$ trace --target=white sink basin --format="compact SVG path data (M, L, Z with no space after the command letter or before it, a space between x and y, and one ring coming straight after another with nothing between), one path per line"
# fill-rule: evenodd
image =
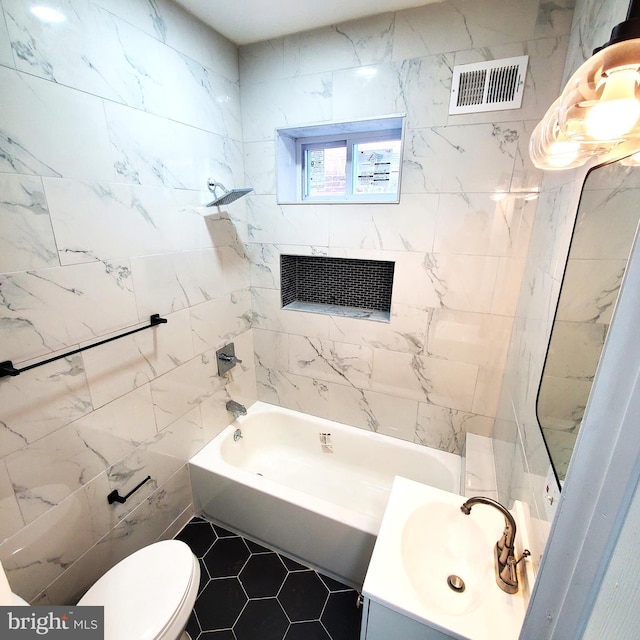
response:
M518 593L510 595L502 591L496 583L494 563L494 548L504 529L504 517L497 509L481 504L475 505L468 516L459 509L466 498L396 476L363 587L365 596L387 607L456 638L474 640L517 640L527 604L526 580L522 580ZM452 588L447 580L451 575L453 587L458 586L458 578L464 582L464 590ZM516 556L520 556L519 532L516 537Z
M467 613L480 605L488 592L495 586L494 557L491 551L501 531L487 531L474 519L461 513L459 506L465 500L459 496L457 506L440 502L429 502L418 507L408 516L401 533L401 553L405 572L419 599L427 606L435 606L448 613L458 615ZM464 586L458 584L457 578L463 581Z

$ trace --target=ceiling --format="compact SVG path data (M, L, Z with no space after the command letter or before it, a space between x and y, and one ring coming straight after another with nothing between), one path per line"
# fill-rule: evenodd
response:
M183 7L235 43L241 45L257 42L367 16L419 6L443 0L232 0L175 0Z

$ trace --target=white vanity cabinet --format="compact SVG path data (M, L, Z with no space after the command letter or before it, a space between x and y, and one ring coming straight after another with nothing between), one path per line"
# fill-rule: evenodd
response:
M363 613L360 640L453 640L453 637L410 618L366 597L363 604Z

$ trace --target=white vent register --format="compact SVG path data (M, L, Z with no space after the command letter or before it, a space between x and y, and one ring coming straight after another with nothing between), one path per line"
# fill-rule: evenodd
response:
M452 88L450 101L449 114L460 114L520 108L522 100L528 61L528 55L498 60L455 66L453 70Z

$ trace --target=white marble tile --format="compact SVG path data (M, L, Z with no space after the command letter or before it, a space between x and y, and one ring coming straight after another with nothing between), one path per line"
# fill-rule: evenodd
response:
M146 316L152 313L167 313L213 299L223 294L249 287L249 266L246 257L237 253L233 248L224 246L211 250L193 251L178 253L172 253L132 259L131 264L136 290L136 299L140 314Z
M413 442L416 426L416 419L418 408L418 402L414 400L341 385L330 384L329 389L331 412L331 419L347 424L405 440Z
M284 38L276 38L246 45L239 48L239 64L241 84L244 88L245 84L264 82L282 78L286 76L284 64Z
M4 17L2 3L0 3L0 17L2 18L0 21L0 65L10 67L15 67L11 44L7 30L6 24Z
M13 591L28 601L35 597L42 589L57 577L72 563L93 545L97 539L98 532L94 529L90 504L84 491L76 491L62 502L0 545L0 557Z
M124 518L140 504L168 481L205 444L199 407L196 407L158 433L153 439L139 447L128 456L109 469L108 475L111 489L118 488L121 495L125 494L134 486L148 475L152 478L129 498L125 504L114 506L114 513L120 519Z
M122 558L157 540L171 523L191 504L191 490L190 481L187 465L182 467L149 495L132 509L127 511L113 529L99 541L100 553L110 558L110 564L114 564Z
M371 389L379 392L465 411L471 410L478 369L476 365L389 351L374 349L373 366L371 377Z
M171 119L238 140L242 140L242 132L240 120L239 84L231 81L209 70L190 58L174 52L169 55L164 51L164 86L166 98L166 115Z
M53 29L30 13L29 8L38 3L31 1L26 3L14 0L5 0L5 12L18 69L88 93L157 113L164 113L166 109L164 58L171 49L127 23L86 0L57 0L55 8L64 14L66 19Z
M399 304L421 308L440 307L443 288L443 283L438 281L437 266L433 254L403 251L405 252L385 252L386 256L395 262L392 298L392 307Z
M171 0L96 0L98 4L104 9L135 26L156 39L201 63L219 72L223 72L232 80L237 80L237 52L235 46Z
M212 238L213 222L202 216L199 192L146 186L84 182L45 178L45 189L50 210L61 262L67 264L111 259L126 256L140 257L153 254L211 248L221 238ZM228 225L233 235L225 237L226 241L234 241L238 238L233 231L233 225Z
M415 441L421 444L459 455L463 453L466 434L477 429L486 429L486 424L493 422L488 418L463 411L461 411L419 402L415 433Z
M488 313L490 310L500 259L495 257L487 256L432 254L425 257L425 271L438 300L438 304L434 305L453 310Z
M304 376L300 376L283 371L258 367L256 371L258 398L263 401L306 413L328 418L330 417L329 393L329 384Z
M518 298L525 268L525 258L501 258L499 263L493 299L491 307L491 313L502 315L513 316L515 315L518 302Z
M533 207L537 201L537 195L541 190L541 186L543 181L544 173L541 169L537 169L532 163L529 152L529 142L534 129L537 124L538 120L526 121L522 123L521 133L518 140L515 158L514 169L511 184L511 191L514 193L523 192L529 194L529 197L534 200Z
M465 193L440 194L434 245L434 252L439 253L496 256L514 256L525 257L528 248L535 207L525 200L507 197L496 201L494 194Z
M591 57L593 49L600 46L609 40L612 27L625 19L628 6L627 0L611 0L607 3L591 2L587 3L581 2L577 3L571 33L570 45L565 66L565 72L563 82L564 84L584 61Z
M274 130L278 127L299 125L329 121L332 117L332 76L329 72L295 78L288 78L267 83L263 82L254 82L243 84L242 128L245 141L250 142L269 140L274 139Z
M539 3L526 0L516 0L507 4L496 0L478 0L472 4L461 0L454 0L444 3L436 3L396 13L393 59L403 59L426 55L531 39L535 33Z
M386 323L374 322L352 318L345 318L331 315L330 332L329 337L336 341L410 353L422 354L426 344L426 333L430 316L430 309L394 303L392 306L390 322Z
M539 6L535 32L535 37L543 37L553 35L562 35L571 33L571 28L575 4L575 0L562 0L551 3L540 2Z
M85 179L109 180L113 178L113 169L109 156L108 137L101 100L81 92L71 91L65 87L5 68L0 66L0 84L4 88L0 95L0 110L2 114L2 134L0 138L0 170L4 172Z
M404 112L406 108L403 93L401 70L393 63L366 66L358 66L333 72L332 95L333 118L339 121L352 120Z
M539 415L540 423L544 425L546 429L552 429L564 431L574 430L580 425L592 385L591 380L579 380L546 376L542 380L537 410Z
M0 226L2 233L0 240L0 273L59 266L56 246L43 187L40 178L21 175L1 174L0 180Z
M4 302L0 307L0 335L5 346L3 355L15 364L30 358L75 345L82 340L94 340L106 333L138 324L129 266L128 261L114 261L37 270L0 276Z
M251 290L252 299L253 323L254 328L269 330L310 337L329 338L330 317L326 315L282 309L280 291L276 290L257 288Z
M549 347L549 351L545 366L545 375L582 379L593 379L606 337L608 326L600 323L586 323L568 322L557 320L554 324Z
M407 113L407 126L412 129L443 126L449 121L448 111L453 63L453 56L439 55L411 58L394 63L376 64L361 66L334 72L333 81L333 94L334 118L340 120L374 117L382 114ZM354 94L359 97L354 100Z
M205 67L233 82L239 82L239 54L237 45L211 28L205 25L202 32L204 49L203 63Z
M221 347L224 343L232 340L237 335L249 329L251 320L251 300L250 291L246 289L208 301L190 308L190 315L195 354Z
M182 249L180 229L172 209L171 195L169 190L100 183L79 182L69 180L45 179L45 189L62 264L72 264L94 260L106 260L123 257L154 254Z
M275 331L270 331L253 328L256 366L262 367L266 369L270 369L287 371L289 363L289 334Z
M0 461L0 543L14 534L24 526L24 521L16 499L13 487L7 471L6 466L4 461Z
M434 194L404 194L400 205L396 204L381 204L373 206L357 205L333 205L329 213L330 219L330 227L329 244L331 248L378 249L396 251L430 252L433 248L438 203L441 196Z
M602 260L613 259L628 260L640 217L637 205L640 190L636 188L610 189L584 190L580 203L579 210L570 250L570 260Z
M167 145L172 143L174 138L170 133L171 123L165 118L113 102L105 102L105 111L110 141L114 157L113 164L118 181L136 184L172 186L182 188L186 187L176 179L166 165L166 160L171 157L166 151ZM200 155L196 146L195 155Z
M113 402L46 436L6 458L7 467L25 523L31 522L59 503L143 442L157 435L150 392L147 386Z
M283 56L284 72L289 76L301 76L321 72L379 63L390 60L392 51L394 13L385 13L363 18L284 37Z
M208 443L219 434L224 428L230 424L233 419L232 415L225 408L226 401L230 398L226 388L219 387L212 396L202 401L199 407L201 415L201 421L204 444Z
M561 320L584 322L593 322L609 324L618 295L620 284L626 265L626 260L575 260L571 259L567 264L563 285L563 293L558 304L557 318Z
M92 407L86 379L81 369L79 356L73 356L22 374L16 377L4 377L0 383L0 455L4 456L16 451L91 411Z
M255 196L248 202L248 212L249 238L251 242L266 243L275 243L285 245L305 245L328 246L329 240L329 219L326 213L326 207L322 205L278 205L273 196Z
M191 359L194 354L190 320L188 309L165 315L168 322L114 341L101 347L83 352L82 359L89 387L93 406L97 408L106 404L117 398L126 394Z
M295 374L329 382L348 385L358 388L369 388L373 356L372 349L363 346L292 335L289 338L289 371Z
M158 429L162 429L184 415L198 404L213 394L217 388L224 383L218 375L215 355L215 351L210 351L194 358L152 381L151 388L157 425Z
M430 319L426 348L426 353L431 356L454 361L470 363L489 368L502 368L506 359L512 323L512 319L508 317L443 309L434 309Z
M256 243L250 242L248 248L251 264L251 283L253 287L272 289L279 289L281 276L280 269L280 258L281 254L301 256L321 256L346 257L346 255L322 246L308 245L280 245ZM374 259L379 259L381 255L377 254Z
M255 194L260 195L276 194L275 144L272 140L247 143L244 146L244 164L245 168L246 182L253 187Z
M507 123L482 124L414 129L407 129L403 160L402 193L439 192L484 192L507 191L511 182L518 143L521 133L522 124L511 122Z
M493 417L497 415L497 410L503 381L505 373L504 368L479 367L478 372L477 381L471 410L475 413L485 416ZM477 432L479 435L491 435L491 430Z

